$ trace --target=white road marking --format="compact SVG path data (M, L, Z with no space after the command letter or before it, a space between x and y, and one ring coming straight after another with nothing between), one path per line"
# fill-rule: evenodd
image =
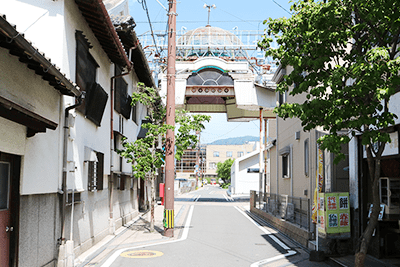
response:
M202 195L197 195L194 200L194 202L197 202L201 196Z
M122 253L128 250L133 250L133 249L149 247L159 245L174 243L182 241L186 239L187 239L189 233L190 225L193 213L194 207L195 206L191 205L188 215L188 217L185 223L184 229L182 235L179 239L170 241L162 242L146 245L142 245L134 247L126 248L115 251L107 260L102 266L103 267L110 267L113 263L120 255Z
M270 258L265 259L254 263L249 266L251 267L255 267L274 261L290 256L294 255L298 252L289 249L291 248L289 247L280 240L274 235L266 229L253 220L253 219L240 209L236 206L235 205L235 209L236 209L243 215L259 228L262 231L268 235L275 242L281 247L286 250L287 250L287 254L280 255Z
M288 257L296 254L297 252L292 250L288 250L288 253L281 255L276 256L271 258L265 259L254 263L249 266L251 267L257 267L267 263L282 259L286 257Z

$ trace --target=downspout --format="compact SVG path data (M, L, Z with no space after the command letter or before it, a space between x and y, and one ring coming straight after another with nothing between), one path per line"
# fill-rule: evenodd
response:
M109 209L109 217L111 230L114 235L115 231L115 225L113 215L113 196L114 192L113 187L113 161L114 141L113 124L113 120L114 104L113 106L114 98L114 80L117 78L123 77L124 76L130 74L131 71L133 67L131 63L130 65L129 63L127 72L111 77L110 81L111 81L111 93L110 101L111 105L110 116L110 169L109 188L110 192ZM138 46L133 46L135 47L130 48L129 54L131 54L132 49L136 49L137 47Z
M69 111L73 109L74 109L82 104L82 101L85 97L85 92L83 92L77 97L78 103L75 104L66 108L65 110L64 125L63 130L64 128L63 145L63 162L62 185L62 208L61 213L62 217L61 224L61 238L59 239L60 243L61 244L65 244L65 230L66 208L68 194L67 191L67 158L68 136L68 131L69 127L68 125Z
M268 191L267 193L267 144L268 132L267 134L268 129L267 124L268 126L268 119L265 119L264 124L264 196L268 193L269 193L269 183L268 186Z

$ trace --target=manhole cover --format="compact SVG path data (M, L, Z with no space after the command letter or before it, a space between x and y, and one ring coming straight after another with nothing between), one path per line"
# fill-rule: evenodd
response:
M158 251L142 250L138 250L140 251L130 251L120 254L120 256L128 258L151 258L158 257L163 255L163 253Z

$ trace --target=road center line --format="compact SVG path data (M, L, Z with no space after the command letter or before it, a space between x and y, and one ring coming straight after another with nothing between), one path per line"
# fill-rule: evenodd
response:
M184 240L187 239L189 231L194 208L194 205L191 205L190 208L187 219L186 220L184 228L182 235L179 239L163 242L155 243L147 245L141 245L133 247L128 248L120 249L116 251L107 259L103 265L100 266L104 267L110 267L113 262L119 257L121 253L126 252L124 251L140 248L150 247L152 246L161 245L179 242Z
M290 250L290 247L289 247L280 240L274 235L266 229L256 222L249 216L244 212L236 206L233 207L236 209L243 215L259 228L259 229L265 233L276 243L281 247L286 250L287 250L287 254L280 255L262 260L254 263L249 266L251 267L255 267L274 261L290 256L297 254L297 252L293 250Z

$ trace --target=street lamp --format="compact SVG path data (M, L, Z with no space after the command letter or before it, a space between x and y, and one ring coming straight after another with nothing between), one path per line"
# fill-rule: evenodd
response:
M214 8L215 10L216 6L215 4L211 5L204 4L203 8L208 8L208 21L207 26L210 26L209 22L210 16L210 12L211 8Z

